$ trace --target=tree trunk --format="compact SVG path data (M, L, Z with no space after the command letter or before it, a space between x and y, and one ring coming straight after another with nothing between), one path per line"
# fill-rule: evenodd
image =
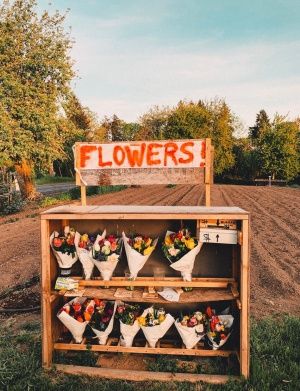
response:
M33 178L33 169L31 164L25 160L22 160L21 164L15 166L19 184L20 186L21 193L23 197L30 200L35 198L37 194L35 184Z

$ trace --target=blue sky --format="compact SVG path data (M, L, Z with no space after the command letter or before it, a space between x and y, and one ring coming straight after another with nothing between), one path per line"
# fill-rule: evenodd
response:
M65 25L72 26L72 36L75 40L72 55L79 78L74 83L74 88L82 103L98 114L100 118L114 113L128 121L134 121L154 104L174 106L180 99L210 99L217 96L225 99L246 127L253 124L257 112L263 107L271 116L276 112L287 114L292 119L300 114L300 0L204 0L52 0L50 5L48 0L38 0L39 6L47 9L64 11L71 8Z

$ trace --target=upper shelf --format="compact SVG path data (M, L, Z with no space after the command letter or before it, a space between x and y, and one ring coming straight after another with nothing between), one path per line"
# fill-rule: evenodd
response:
M240 219L247 219L249 213L246 211L238 207L214 207L192 206L166 206L128 205L112 205L90 206L62 205L48 210L42 213L42 219L54 219L63 218L72 219L85 218L89 219L98 218L136 219L197 219L214 218L214 216L219 216L223 218Z

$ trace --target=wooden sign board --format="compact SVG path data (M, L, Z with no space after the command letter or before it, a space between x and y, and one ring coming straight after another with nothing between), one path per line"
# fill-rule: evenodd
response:
M192 139L190 140L167 140L145 141L122 142L102 143L76 143L74 147L74 156L76 176L76 184L82 186L115 185L139 185L162 184L186 184L188 185L205 183L207 185L205 190L208 195L207 200L210 199L210 185L212 177L211 166L211 139ZM85 204L85 194L82 190L82 203ZM209 206L209 200L205 203Z
M203 243L211 243L230 244L237 244L237 230L222 229L210 228L200 228L200 242Z

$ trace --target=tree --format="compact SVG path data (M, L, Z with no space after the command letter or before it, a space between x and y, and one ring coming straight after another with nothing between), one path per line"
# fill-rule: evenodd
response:
M286 121L286 118L278 115L276 115L272 124L266 131L264 131L260 137L257 149L262 166L262 174L266 176L271 175L274 180L276 177L282 179L290 180L299 175L300 167L300 132L297 122Z
M35 187L33 182L34 166L47 170L54 160L64 156L63 146L59 132L59 104L69 92L70 88L69 84L73 76L72 64L69 54L71 43L70 37L65 33L63 25L65 17L56 12L53 16L44 11L39 17L36 8L37 4L35 0L16 0L12 2L7 0L0 7L0 116L1 127L0 146L0 161L8 161L15 166L17 171L23 179L24 183L23 191L26 197L32 198L35 193Z
M143 140L148 140L165 139L165 131L171 111L169 107L164 107L160 108L159 106L155 106L146 113L139 118L139 122L140 126L136 134L136 139Z
M177 139L212 138L213 145L215 146L215 153L214 166L216 174L221 174L230 168L234 163L234 157L232 151L234 124L234 118L227 104L222 100L215 99L209 102L190 102L180 101L177 106L172 109L162 109L161 113L157 107L142 117L141 128L141 136L147 135L152 139ZM149 130L145 134L145 128Z
M260 110L256 117L256 122L254 126L249 128L249 136L255 146L263 133L269 129L271 124L268 116L265 110Z

